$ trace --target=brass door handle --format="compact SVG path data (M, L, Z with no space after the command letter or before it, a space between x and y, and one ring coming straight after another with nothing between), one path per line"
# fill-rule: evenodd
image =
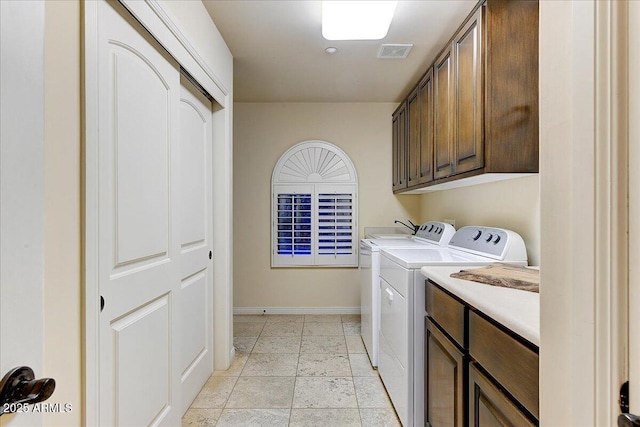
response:
M33 371L30 367L21 366L13 369L6 374L0 382L0 416L5 413L12 412L12 408L19 404L35 404L47 400L53 393L55 389L55 380L51 378L36 379Z

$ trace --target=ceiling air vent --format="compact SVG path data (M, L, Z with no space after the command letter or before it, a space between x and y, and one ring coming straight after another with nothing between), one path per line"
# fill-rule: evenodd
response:
M377 57L383 59L403 59L407 57L410 51L414 44L382 44L379 49Z

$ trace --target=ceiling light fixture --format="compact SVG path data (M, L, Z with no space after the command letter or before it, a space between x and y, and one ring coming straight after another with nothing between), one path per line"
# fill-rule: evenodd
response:
M333 47L327 47L325 50L326 53L330 55L331 55L335 54L338 50L337 48Z
M394 1L337 1L322 1L322 36L328 40L379 40L386 36L398 2Z

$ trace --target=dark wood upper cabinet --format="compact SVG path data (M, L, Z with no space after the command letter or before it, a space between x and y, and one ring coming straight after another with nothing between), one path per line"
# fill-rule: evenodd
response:
M451 47L449 46L437 59L433 66L434 75L434 178L444 178L453 175L453 119L453 80L452 75L453 71L452 62Z
M396 192L407 188L407 166L406 162L407 150L407 127L406 102L403 102L396 110L393 114L392 119L392 176L393 180L392 189Z
M434 97L433 68L430 68L419 84L418 89L418 94L420 105L420 144L419 167L419 173L418 184L424 184L430 182L434 179L433 169L434 137L434 127L433 123L434 117Z
M418 86L412 92L407 99L407 107L408 155L407 159L408 187L411 187L419 183L420 171L420 131L421 127L420 112L420 104L418 94Z
M483 75L482 64L482 8L479 8L454 37L453 44L453 52L455 68L454 74L455 108L454 121L454 156L455 160L454 171L457 174L484 167L483 112L482 80Z
M398 159L398 140L399 132L398 125L399 127L398 116L398 109L392 114L392 189L395 193L399 189L398 184L398 169L397 165Z
M405 128L408 141L405 152L408 178L402 187L394 184L394 192L407 191L486 173L537 173L539 169L538 76L538 0L486 0L474 9L436 58L432 66L403 104L413 100L412 106L407 108L409 117ZM415 104L419 110L419 123L415 123Z
M539 164L538 147L539 133L538 63L539 6L537 0L490 0L487 4L485 16L486 39L484 44L486 53L485 100L485 139L488 143L485 148L485 167L488 172L538 172Z

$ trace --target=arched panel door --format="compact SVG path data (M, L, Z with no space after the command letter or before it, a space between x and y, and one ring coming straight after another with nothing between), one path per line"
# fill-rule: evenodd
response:
M99 2L98 8L98 112L98 216L99 290L104 302L99 324L99 362L100 424L105 426L146 425L179 425L181 416L180 361L178 350L180 297L179 183L180 174L178 134L180 83L179 67L128 13L116 2Z
M211 102L197 90L186 78L181 77L180 111L180 180L179 191L180 281L180 361L182 413L187 410L213 371L213 315L212 242L213 238L212 199L212 119Z

